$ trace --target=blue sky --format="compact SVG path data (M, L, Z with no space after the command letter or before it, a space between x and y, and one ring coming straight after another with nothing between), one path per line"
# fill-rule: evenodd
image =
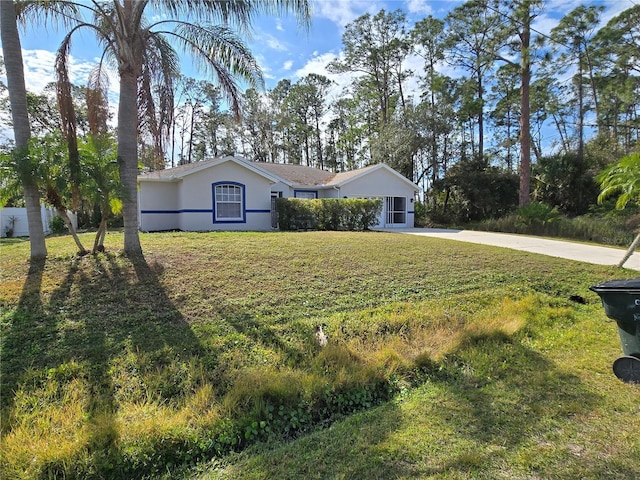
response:
M365 13L376 14L381 8L389 11L401 9L407 14L409 26L429 14L441 18L462 2L453 0L312 0L313 16L309 30L300 29L294 17L262 17L255 22L253 36L247 41L263 70L267 88L273 88L280 79L287 78L294 82L309 73L323 74L336 82L331 94L334 98L339 96L343 86L349 83L351 79L348 75L334 75L327 72L326 67L330 61L341 55L342 44L341 39L346 25ZM28 25L21 32L27 89L37 93L49 82L53 81L54 55L63 33L33 25ZM561 17L581 4L597 4L604 5L603 23L633 5L636 0L602 0L587 2L576 0L547 0L544 9L534 24L535 29L545 34L549 33ZM78 85L85 84L89 72L96 63L99 51L89 32L76 37L73 44L71 60L71 80ZM195 77L199 76L189 60L185 59L182 73ZM421 64L415 57L408 59L406 68L419 70ZM117 79L114 74L112 78L112 100L117 98ZM418 85L407 85L407 91L411 92ZM444 72L451 68L444 64L440 67Z

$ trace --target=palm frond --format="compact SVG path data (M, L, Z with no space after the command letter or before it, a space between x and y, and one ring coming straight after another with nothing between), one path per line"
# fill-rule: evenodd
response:
M160 34L146 30L142 34L144 41L144 56L142 64L142 72L139 82L138 100L139 114L139 123L141 130L146 130L150 135L153 141L155 152L157 167L161 169L164 165L165 146L169 135L171 122L166 120L172 118L175 79L179 77L179 65L180 61L177 53L168 41Z
M14 150L10 151L4 151L0 152L0 208L4 207L8 201L14 198L19 198L23 195L22 180L25 175L32 175L32 167L28 164L29 160L28 156L20 155Z
M228 27L217 25L195 25L181 22L171 31L163 33L174 36L179 44L196 60L196 66L201 68L208 75L212 75L217 79L222 93L230 105L235 115L239 117L241 109L241 97L236 78L244 80L251 86L257 88L264 88L264 83L258 63L241 39Z
M308 28L311 16L310 0L152 0L151 3L156 9L167 12L171 17L184 19L186 21L194 20L200 23L224 24L237 27L243 32L249 32L253 20L260 14L284 15L288 13L294 13L300 27Z
M80 8L82 5L70 1L50 0L28 0L16 2L16 15L18 20L22 25L33 24L40 25L45 27L52 23L60 23L63 27L67 28L72 26L78 22L80 18Z
M181 18L188 22L193 21L200 23L204 23L211 22L237 26L243 31L249 30L252 17L255 11L251 1L243 0L152 0L152 4L156 9L168 13L171 18Z
M598 197L598 202L601 203L606 199L619 194L616 204L616 209L623 209L631 200L640 199L640 153L634 153L624 157L617 163L603 170L595 179L600 183L601 191Z
M107 124L109 113L109 107L107 95L109 87L109 80L108 76L102 67L102 63L99 63L90 73L87 82L86 95L85 93L89 127L89 131L94 135L107 131Z
M61 119L61 127L67 143L69 158L70 177L73 193L72 207L75 209L79 202L79 192L81 181L81 172L80 161L77 142L77 118L73 102L72 89L67 62L71 46L71 40L74 29L63 40L57 54L55 68L57 79L56 90Z

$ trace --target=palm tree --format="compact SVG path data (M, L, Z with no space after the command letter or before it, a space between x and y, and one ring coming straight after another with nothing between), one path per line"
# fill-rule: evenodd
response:
M103 51L103 58L110 61L117 67L120 85L117 140L120 179L123 186L124 252L130 255L138 255L142 253L138 232L138 213L137 190L138 158L137 145L141 116L151 117L155 105L151 96L153 84L162 86L170 85L177 74L179 58L174 46L191 55L205 72L217 78L222 92L237 117L241 110L241 93L235 78L242 79L252 86L262 86L263 82L258 64L232 27L236 27L242 32L247 33L252 20L257 13L277 13L292 10L302 24L307 25L309 20L309 0L303 0L122 0L100 1L92 0L86 7L93 15L92 22L79 21L64 38L58 51L57 66L60 81L64 83L68 78L67 59L70 52L72 37L80 30L89 29L94 32ZM165 18L150 24L144 15L152 10L155 18ZM62 111L63 119L73 113ZM63 96L66 89L59 89ZM141 104L145 110L138 110Z
M597 179L601 187L601 192L597 199L599 203L612 196L617 195L616 209L624 209L631 200L640 200L640 153L634 153L624 157L617 163L607 168L598 175ZM618 266L622 267L631 256L640 243L640 233L638 233Z
M89 200L90 204L100 212L100 222L95 237L92 253L103 252L108 219L115 213L120 213L122 206L118 176L117 156L114 139L109 134L103 133L89 136L86 142L81 143L80 151L83 162L83 172L86 176L86 180L82 182L82 187L86 190L84 198Z
M30 134L30 128L27 109L27 99L20 39L17 27L15 5L13 1L0 1L0 34L4 57L15 141L15 154L18 166L28 163L28 150ZM40 208L40 198L38 186L28 168L20 168L20 180L22 185L27 212L30 243L30 258L34 259L46 257L47 253Z
M88 253L82 244L68 213L69 198L73 196L69 189L70 167L66 153L67 148L64 141L58 133L54 133L36 139L32 138L30 142L29 152L30 162L34 178L46 203L54 208L57 214L63 221L77 246L79 255L84 255Z

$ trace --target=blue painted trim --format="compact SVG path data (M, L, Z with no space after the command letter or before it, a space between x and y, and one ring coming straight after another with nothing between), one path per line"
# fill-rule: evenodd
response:
M176 214L180 213L180 211L168 210L141 210L141 214Z
M245 185L237 182L229 181L225 181L221 182L216 182L212 184L212 203L213 223L246 223L246 190ZM241 218L237 219L216 219L216 198L215 193L216 187L222 185L230 185L240 187L242 193Z
M318 198L318 191L316 190L294 190L294 198L298 198L297 194L300 193L312 193L314 194L316 199Z
M205 213L210 214L214 211L210 209L181 209L179 210L141 210L141 214L170 214L193 213ZM271 213L271 210L265 209L245 209L246 213Z
M210 209L181 209L179 210L141 210L141 214L170 214L191 213L205 213L209 214L213 211Z

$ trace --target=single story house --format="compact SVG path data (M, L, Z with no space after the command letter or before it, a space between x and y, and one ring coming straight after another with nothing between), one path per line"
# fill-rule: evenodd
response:
M276 228L275 198L382 198L383 208L378 227L414 227L414 199L419 187L385 164L379 164L348 172L336 173L299 165L253 162L237 156L225 156L214 159L143 174L138 177L139 228L144 231L182 230L187 231L240 230L267 231Z

